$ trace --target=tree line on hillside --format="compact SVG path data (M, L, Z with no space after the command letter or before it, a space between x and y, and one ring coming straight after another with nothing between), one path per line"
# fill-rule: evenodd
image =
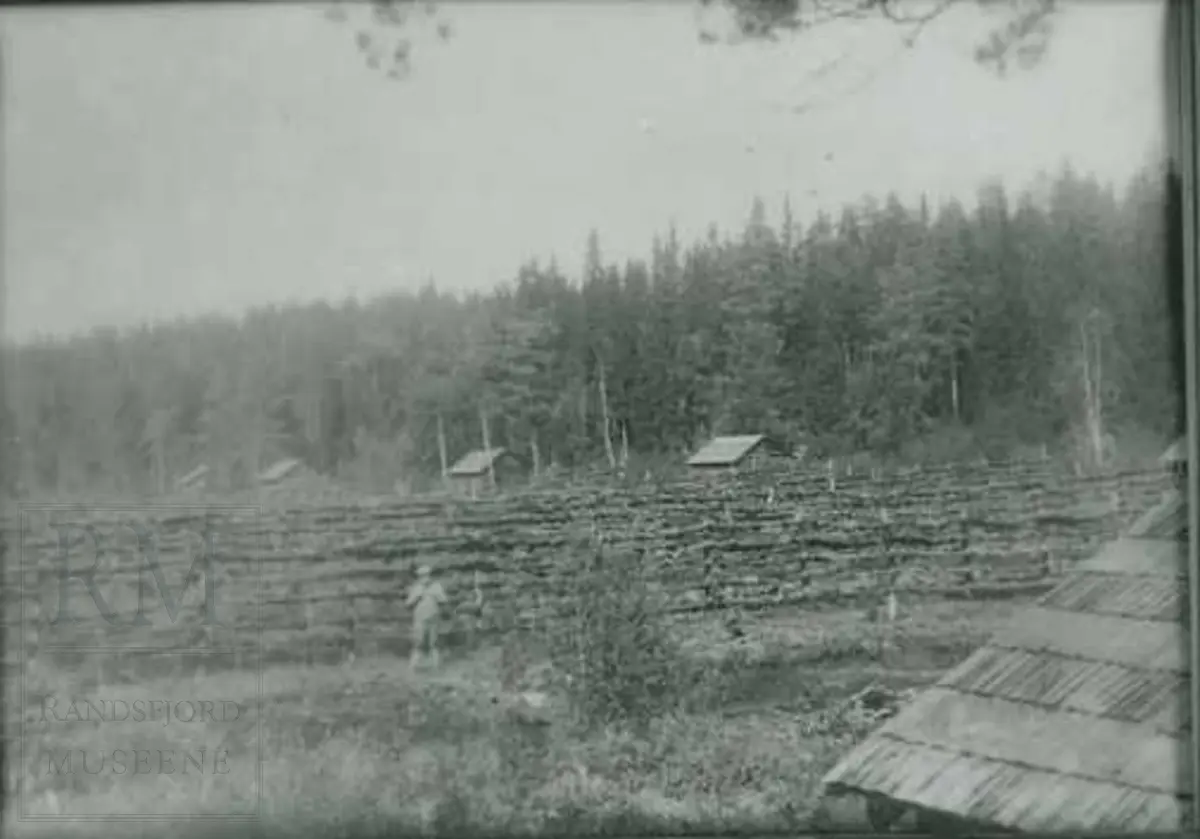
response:
M980 188L977 207L868 199L801 226L785 204L775 225L758 199L743 230L682 245L673 230L655 239L647 260L606 261L596 232L588 238L583 276L569 279L553 264L528 263L493 293L458 297L427 288L360 303L289 305L254 310L241 319L211 316L9 347L6 354L5 475L8 491L164 492L177 477L203 462L211 468L210 485L237 488L274 457L300 457L314 469L388 486L404 474L436 478L457 456L485 445L516 449L538 469L618 468L631 457L679 455L714 433L765 432L828 455L866 450L893 454L918 439L968 439L994 453L1020 445L1067 441L1098 461L1125 429L1166 437L1180 430L1178 293L1168 282L1163 172L1148 165L1122 191L1066 169L1013 198L997 183Z

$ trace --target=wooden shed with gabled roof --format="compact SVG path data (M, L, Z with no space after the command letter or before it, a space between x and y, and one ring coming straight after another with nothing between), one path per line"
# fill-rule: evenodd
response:
M846 755L823 779L827 795L862 795L876 829L885 829L907 810L927 825L940 823L955 830L982 828L1046 833L1068 831L1171 832L1188 830L1193 804L1186 564L1186 504L1169 498L1122 538L1108 545L1043 597L1017 615L1011 624Z
M190 471L176 480L175 485L175 489L180 492L197 491L206 489L210 469L207 464L200 464Z
M516 454L505 448L493 448L489 450L482 449L469 452L453 465L448 472L451 482L472 497L478 496L490 483L488 474L490 469L497 487L511 486L526 477L525 461Z
M1185 436L1175 441L1159 458L1159 464L1163 467L1179 472L1186 470L1188 455L1188 442Z
M733 472L748 469L755 469L771 458L783 457L786 453L785 447L767 435L761 434L746 435L716 436L693 454L687 461L687 466L695 472Z
M262 486L272 486L280 483L300 470L303 464L298 458L285 458L274 463L265 469L256 476L256 482Z

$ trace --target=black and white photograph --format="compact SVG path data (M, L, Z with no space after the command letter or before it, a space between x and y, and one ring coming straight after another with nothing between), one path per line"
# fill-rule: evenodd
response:
M441 0L334 0L330 2L9 6L0 13L3 198L0 501L4 645L4 829L9 836L161 835L166 830L331 837L446 836L1172 833L1193 829L1195 777L1189 553L1194 294L1186 285L1187 143L1173 60L1194 54L1169 0Z

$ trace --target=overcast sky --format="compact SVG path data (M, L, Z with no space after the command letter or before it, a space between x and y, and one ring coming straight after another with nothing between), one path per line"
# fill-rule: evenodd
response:
M1161 144L1161 3L1138 1L1070 4L1043 66L1000 81L969 59L981 14L966 10L926 31L914 50L902 50L894 30L867 26L827 30L774 46L703 46L690 3L447 4L442 11L455 30L449 42L417 34L412 77L399 83L366 68L351 26L330 23L315 5L253 4L4 10L5 328L9 338L209 311L235 312L258 303L414 288L432 276L442 288L483 290L511 277L523 259L555 255L565 270L577 271L588 230L596 227L607 256L645 256L652 237L674 219L686 242L709 225L740 226L755 195L762 195L774 220L786 193L801 220L867 193L971 197L981 180L996 176L1017 187L1063 161L1121 183Z

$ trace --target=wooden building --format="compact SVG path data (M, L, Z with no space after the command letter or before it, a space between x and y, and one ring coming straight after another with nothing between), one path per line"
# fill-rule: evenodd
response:
M478 450L470 452L460 459L449 471L448 475L452 488L474 499L491 488L493 477L496 488L501 489L523 483L528 476L525 461L513 452L503 448L494 448L489 450Z
M301 471L302 463L299 459L289 458L278 461L261 472L256 479L256 483L260 486L274 486L282 483L291 476L295 475Z
M874 829L885 830L915 815L919 828L1032 832L1181 832L1190 828L1192 757L1189 718L1190 657L1188 652L1186 502L1170 498L1021 613L983 647L921 694L840 761L823 779L828 796L855 796L865 803Z
M693 454L686 463L690 471L696 474L728 474L759 470L769 462L784 459L787 453L785 447L763 434L723 436L715 437Z
M1182 437L1174 442L1163 454L1159 459L1159 463L1163 468L1172 470L1179 474L1183 473L1186 469L1188 457L1188 442L1186 437Z
M207 489L210 470L207 464L201 464L186 474L177 479L175 483L176 492L187 493L198 493Z

